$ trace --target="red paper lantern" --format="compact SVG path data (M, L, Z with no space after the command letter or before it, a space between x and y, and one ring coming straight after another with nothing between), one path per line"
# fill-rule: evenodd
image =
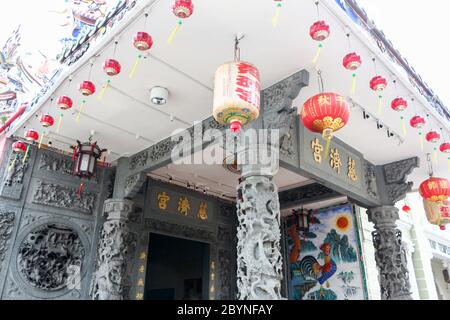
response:
M133 39L133 46L137 49L141 51L144 51L148 50L152 47L153 43L152 37L147 33L145 32L137 32Z
M13 152L20 153L22 153L26 152L27 148L27 146L24 142L20 141L15 141L12 146Z
M79 87L79 91L85 96L89 96L95 93L95 85L90 81L84 81L80 83Z
M450 143L446 142L444 144L443 142L440 146L440 151L444 153L450 153Z
M172 11L174 15L181 19L189 18L193 13L194 7L193 2L190 0L175 0L173 3L172 7Z
M58 98L57 105L58 105L60 109L64 110L72 108L73 104L73 103L72 99L66 96L61 96Z
M331 139L333 133L344 127L348 123L350 112L348 102L340 95L333 93L320 93L307 100L303 106L301 113L302 123L311 131L321 133L325 139Z
M396 111L400 112L405 110L406 108L407 110L408 105L407 101L403 98L401 97L397 97L399 98L395 98L391 103L391 108L395 111Z
M310 27L310 35L313 40L318 41L322 41L328 38L330 34L330 27L325 21L321 20L316 22Z
M425 124L425 119L423 117L419 116L413 116L415 117L411 118L410 123L411 127L418 129L423 128L423 127Z
M32 141L30 142L37 141L39 139L39 135L38 132L32 129L25 131L25 139L28 141Z
M103 65L103 69L109 77L110 76L114 76L120 73L121 69L121 65L120 64L117 60L111 59L106 59Z
M428 142L435 143L439 141L441 137L441 136L438 132L434 131L431 131L426 134L426 139Z
M411 209L408 205L404 205L402 208L402 210L406 213L410 213Z
M376 76L372 78L370 82L370 88L374 91L383 91L387 86L387 81L384 77L380 76Z
M357 53L353 52L346 55L343 60L343 65L346 69L354 71L360 67L362 63L362 59L361 58Z
M53 117L48 114L43 114L40 119L40 123L41 123L43 127L49 127L53 126L54 122L54 121Z
M443 201L447 200L450 195L450 183L447 179L443 178L430 177L430 178L426 180L420 185L419 190L420 195L425 199L432 202L436 202Z

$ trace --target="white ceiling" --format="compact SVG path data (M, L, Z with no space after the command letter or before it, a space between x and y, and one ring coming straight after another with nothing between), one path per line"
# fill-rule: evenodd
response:
M204 119L212 115L213 78L216 68L224 62L232 60L234 36L242 32L245 36L241 43L241 59L253 62L261 71L263 89L306 67L311 73L311 85L303 90L293 105L300 107L311 96L318 92L317 81L311 61L318 45L309 38L309 27L317 18L314 1L284 1L278 28L272 28L271 19L275 10L273 1L249 0L219 0L195 1L195 14L185 21L172 45L166 45L166 39L177 22L170 9L171 0L160 0L152 7L145 30L153 36L154 45L149 54L141 63L134 78L127 77L138 53L130 43L136 31L144 31L143 11L139 13L130 25L117 38L118 42L116 57L122 65L122 73L111 79L112 88L108 89L103 99L99 101L98 94L106 78L101 67L104 60L112 56L114 34L108 35L109 45L95 57L90 79L97 86L97 93L89 99L78 124L75 120L82 98L77 89L78 83L88 78L89 68L88 63L73 72L74 76L70 86L67 79L52 96L69 95L74 101L74 109L65 112L60 133L55 133L56 125L52 128L51 139L53 147L65 150L77 139L87 139L91 131L95 130L94 137L102 147L111 150L106 161L112 161L121 156L133 154L170 135L175 129L188 127L195 121ZM424 152L420 148L417 131L408 126L408 133L403 145L396 138L388 138L385 130L378 130L374 119L363 120L361 111L357 108L352 110L350 123L337 134L339 138L364 154L366 158L377 165L419 155L423 157L421 169L416 171L412 177L417 186L427 173L424 155L434 148L426 142ZM347 95L351 86L351 74L342 67L341 62L344 55L349 52L346 34L349 29L341 22L342 14L333 0L326 0L321 7L321 17L331 25L332 35L326 42L317 66L322 70L326 91L332 91ZM376 115L377 95L369 89L370 78L375 74L369 40L360 41L355 34L352 38L352 46L364 57L364 63L358 72L358 85L355 100ZM389 108L390 101L398 94L407 97L411 96L411 89L399 84L396 92L392 83L384 94L384 110L378 117L398 134L403 135L398 114ZM27 128L41 129L37 117L46 111L58 119L59 110L49 100L16 134L21 136ZM159 107L152 106L149 100L149 89L154 86L164 86L170 90L169 104ZM196 168L198 172L215 181L222 181L228 177L228 173L210 168ZM393 80L395 67L378 60L378 72ZM439 164L435 166L436 175L448 176L447 158L439 153ZM433 127L444 127L449 131L449 125L433 121ZM416 112L411 108L404 115L407 120ZM425 116L424 107L418 102L417 110ZM291 183L290 176L285 174L285 182L281 181L281 185Z

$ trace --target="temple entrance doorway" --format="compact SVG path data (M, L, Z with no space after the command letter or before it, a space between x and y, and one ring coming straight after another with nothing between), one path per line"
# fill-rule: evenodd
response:
M209 275L209 244L154 233L150 233L150 239L149 243L145 293L144 300L193 300L208 299Z

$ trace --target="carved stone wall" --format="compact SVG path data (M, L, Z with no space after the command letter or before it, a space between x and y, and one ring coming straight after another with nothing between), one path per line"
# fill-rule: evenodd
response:
M99 168L96 177L90 180L83 179L84 189L79 198L77 194L81 180L71 174L71 157L31 146L26 161L18 157L14 163L10 152L12 141L9 140L4 150L6 156L1 157L0 170L0 243L0 299L88 299L89 285L93 271L94 251L92 246L96 243L96 226L102 219L99 208L106 196L108 182L111 176L109 169Z

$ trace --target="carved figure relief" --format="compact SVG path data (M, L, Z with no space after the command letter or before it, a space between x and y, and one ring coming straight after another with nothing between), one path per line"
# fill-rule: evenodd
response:
M1 270L1 265L5 257L6 253L8 250L9 239L10 239L13 229L15 217L15 213L14 212L4 211L0 211L0 272Z
M10 166L5 170L6 174L4 181L4 185L10 187L14 184L23 184L24 177L25 173L28 168L29 164L30 154L28 154L27 159L23 163L24 154L17 154L11 153L8 164Z
M60 224L45 224L35 229L27 235L20 245L17 258L18 272L25 282L31 286L44 290L51 291L55 291L63 289L67 286L70 268L76 267L81 269L85 254L85 250L77 232L71 228Z
M41 181L38 181L32 199L33 203L55 207L69 209L79 211L86 213L93 214L96 202L96 194L84 191L79 198L77 194L78 190L67 187Z

